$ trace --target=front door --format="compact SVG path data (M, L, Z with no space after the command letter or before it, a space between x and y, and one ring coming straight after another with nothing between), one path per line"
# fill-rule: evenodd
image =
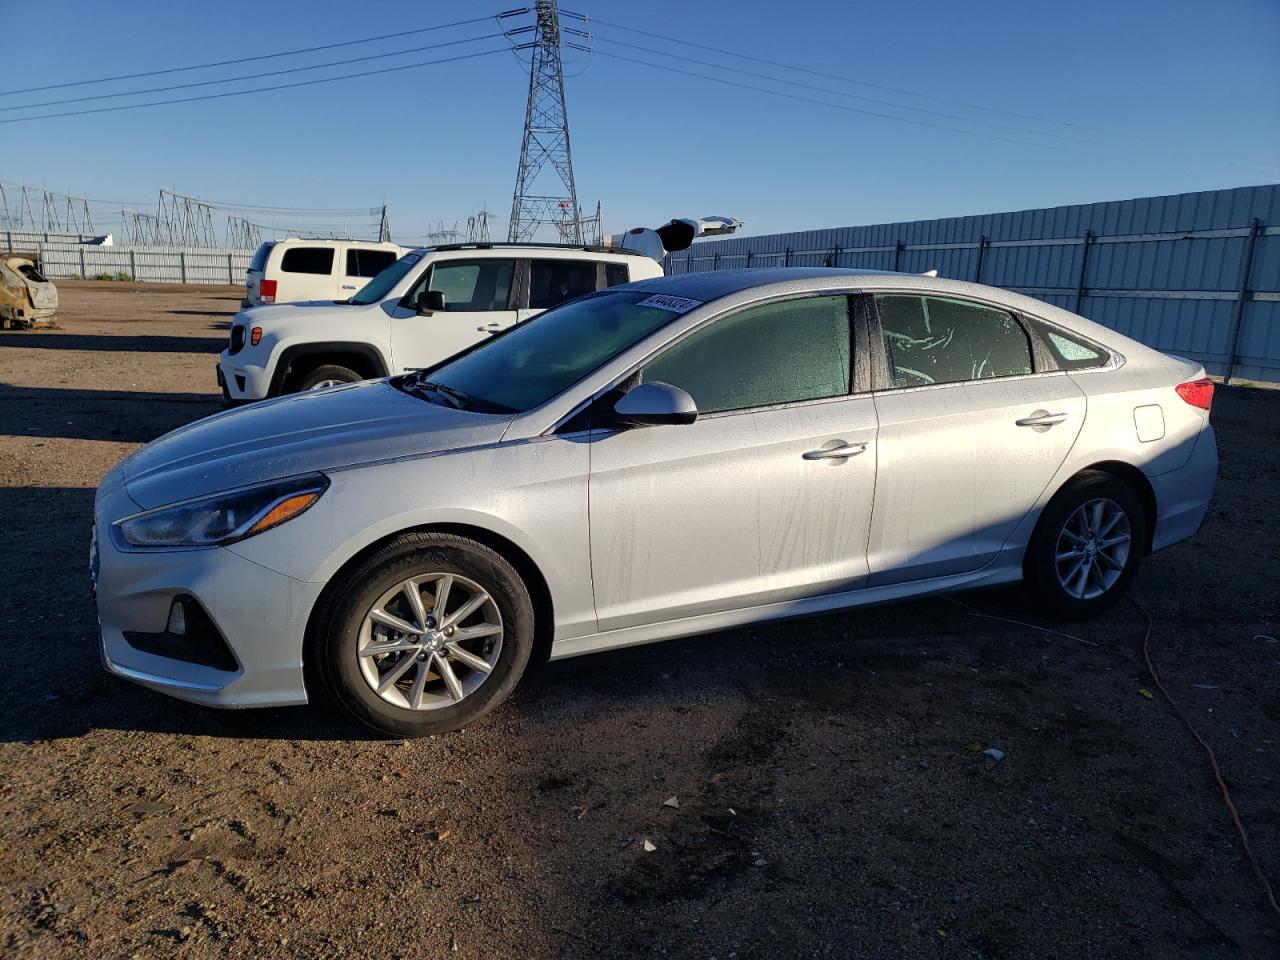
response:
M969 572L992 561L1041 495L1066 458L1084 422L1085 395L1064 372L1036 372L1029 335L1013 314L979 303L944 297L890 294L872 298L882 331L885 361L875 395L879 432L875 503L869 543L870 584L877 585Z
M440 261L433 264L392 313L391 324L393 363L399 373L436 364L515 322L516 316L512 295L515 260L506 258L491 257ZM444 296L445 310L422 315L414 308L419 296L426 291L440 292Z
M875 477L877 420L870 395L850 395L854 353L847 295L798 298L744 309L693 331L646 364L636 375L641 382L665 381L687 390L700 408L694 424L598 430L591 439L590 515L592 568L599 628L606 630L853 589L865 584L867 569L865 551Z

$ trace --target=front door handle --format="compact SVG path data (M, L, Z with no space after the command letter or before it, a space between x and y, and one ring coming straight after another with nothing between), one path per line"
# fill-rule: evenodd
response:
M862 442L842 444L842 445L830 448L824 448L803 453L802 458L806 460L839 459L843 459L863 453L869 444Z
M503 329L503 325L498 322L492 322L487 324L477 327L477 331L484 332L495 333L499 332Z
M1049 427L1063 422L1068 419L1068 413L1049 413L1042 410L1038 410L1028 417L1018 419L1015 424L1021 427Z
M354 290L358 288L354 285L350 284L343 284L341 288L345 290Z

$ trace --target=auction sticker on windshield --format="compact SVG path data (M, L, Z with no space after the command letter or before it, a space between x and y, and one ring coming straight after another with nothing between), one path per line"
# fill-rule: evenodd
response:
M639 307L651 307L682 314L702 305L703 301L668 295L653 295L635 304Z

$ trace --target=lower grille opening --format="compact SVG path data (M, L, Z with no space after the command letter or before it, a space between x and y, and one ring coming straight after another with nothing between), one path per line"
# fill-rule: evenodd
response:
M234 655L209 616L192 597L184 595L174 598L168 625L165 631L157 633L134 631L123 631L125 642L138 651L175 660L202 665L229 672L237 671L240 667ZM179 623L183 632L179 633L172 632Z

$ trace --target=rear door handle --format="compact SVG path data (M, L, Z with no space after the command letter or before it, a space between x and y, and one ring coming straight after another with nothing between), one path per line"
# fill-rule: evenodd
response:
M1016 425L1023 427L1049 427L1063 422L1068 419L1068 413L1056 413L1052 414L1044 411L1036 411L1030 416L1016 420Z
M343 284L341 288L345 290L354 290L358 288L354 285L350 284Z
M498 322L493 322L477 327L477 331L494 333L499 332L503 329L503 325Z
M805 452L801 457L806 460L843 459L861 454L866 450L868 444L863 442L844 444L831 448L826 448Z

